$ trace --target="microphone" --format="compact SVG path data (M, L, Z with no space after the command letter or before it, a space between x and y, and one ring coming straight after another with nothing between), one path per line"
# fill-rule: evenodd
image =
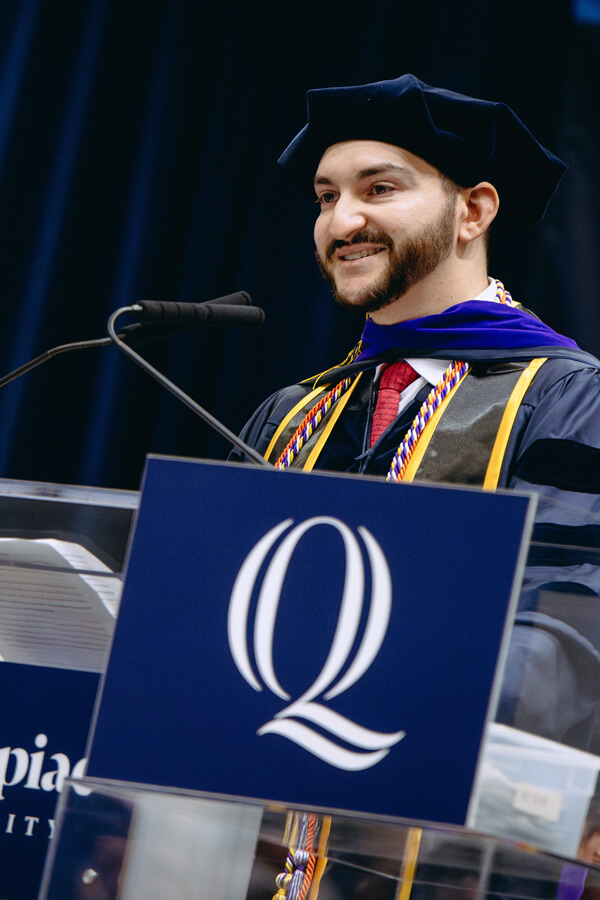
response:
M119 333L119 338L131 346L139 346L177 334L197 325L256 327L264 322L264 313L261 309L251 306L252 300L247 292L241 291L200 303L187 303L148 301L140 301L139 308L147 318L148 324L140 322L126 326ZM0 378L0 388L56 356L72 350L109 346L114 342L111 337L100 338L64 344L54 347ZM179 323L175 323L172 308L184 311L179 314ZM120 311L130 311L135 315L138 311L138 304ZM213 306L223 311L219 313L210 312ZM191 313L187 307L200 311ZM162 324L168 320L170 324Z
M131 347L131 334L135 328L153 328L159 337L157 329L165 327L162 323L169 322L166 327L170 334L202 324L227 325L246 323L246 327L255 327L264 321L264 311L250 306L251 300L246 291L239 294L221 298L201 304L189 303L142 301L131 306L118 309L109 318L107 328L110 338L121 351L201 418L218 433L245 455L247 459L263 467L274 468L264 458L144 359ZM139 315L146 320L131 326L127 342L115 330L116 321L123 314ZM143 330L138 333L143 337Z
M145 300L137 303L131 308L141 323L146 324L156 323L179 324L185 327L194 327L195 325L222 326L258 327L263 324L265 316L262 309L251 306L241 306L230 304L214 304L210 302L200 304L192 303L166 302L152 301Z
M193 322L196 316L200 319L207 318L205 310L216 307L252 308L252 301L250 296L245 290L215 298L201 303L168 301L142 300L133 305L133 309L137 318L141 321L150 323L159 322Z
M248 459L264 467L273 468L266 460L137 354L131 347L167 337L199 325L256 327L264 322L264 310L252 306L251 298L247 292L242 291L201 303L143 301L128 307L119 308L108 320L109 337L64 344L51 349L9 373L0 379L0 388L15 379L59 354L73 350L109 346L113 343L149 374L237 448L241 450ZM117 334L114 328L115 321L124 313L139 315L145 320L125 327Z
M190 328L202 325L211 327L241 327L248 328L259 327L263 324L265 315L262 309L251 306L252 300L247 292L239 292L201 303L142 300L128 309L139 321L120 330L118 336L130 346L135 347L182 332Z

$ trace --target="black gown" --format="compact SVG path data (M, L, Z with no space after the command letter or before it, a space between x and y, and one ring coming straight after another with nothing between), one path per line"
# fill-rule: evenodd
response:
M496 431L491 410L504 391L499 375L524 366L533 358L547 357L518 406L503 457L496 487L536 493L538 497L535 525L515 626L513 631L497 717L499 721L600 754L600 362L583 351L561 347L535 348L531 350L453 351L454 358L471 362L470 383L474 398L445 412L446 440L435 462L420 468L414 480L461 484L480 484L477 459L486 453ZM395 452L430 389L427 385L370 449L367 443L376 392L374 373L382 358L375 358L365 363L335 368L325 376L333 384L345 374L362 369L361 380L327 440L314 467L321 470L385 476ZM276 392L259 407L241 433L242 439L263 455L278 427L290 410L314 389L315 381L311 379ZM448 358L448 349L420 353L400 348L392 356ZM292 420L292 429L306 412L305 408ZM244 460L236 450L230 459ZM318 428L306 447L318 438Z

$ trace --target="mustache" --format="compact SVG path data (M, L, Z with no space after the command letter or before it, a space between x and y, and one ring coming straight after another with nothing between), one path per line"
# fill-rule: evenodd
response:
M393 250L393 241L391 237L385 233L366 230L356 234L351 241L345 241L337 239L333 239L326 248L325 253L325 259L330 262L336 250L351 246L355 244L368 243L382 244L389 250Z

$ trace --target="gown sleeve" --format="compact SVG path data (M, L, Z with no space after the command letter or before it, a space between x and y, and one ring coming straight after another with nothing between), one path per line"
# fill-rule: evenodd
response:
M544 378L526 396L505 473L506 487L538 495L535 523L516 622L511 639L498 714L499 721L600 754L600 371L594 367L574 367L566 361L551 361Z

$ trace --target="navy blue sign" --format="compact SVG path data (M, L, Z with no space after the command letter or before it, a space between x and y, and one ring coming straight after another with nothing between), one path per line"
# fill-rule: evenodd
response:
M0 670L0 896L9 900L22 900L37 897L44 861L53 832L55 807L65 778L84 775L86 743L100 676L94 673L16 664L1 662Z
M259 470L244 466L151 458L148 463L117 627L97 721L88 772L93 776L249 797L455 823L464 821L517 568L530 501L524 496L384 482L347 476Z

